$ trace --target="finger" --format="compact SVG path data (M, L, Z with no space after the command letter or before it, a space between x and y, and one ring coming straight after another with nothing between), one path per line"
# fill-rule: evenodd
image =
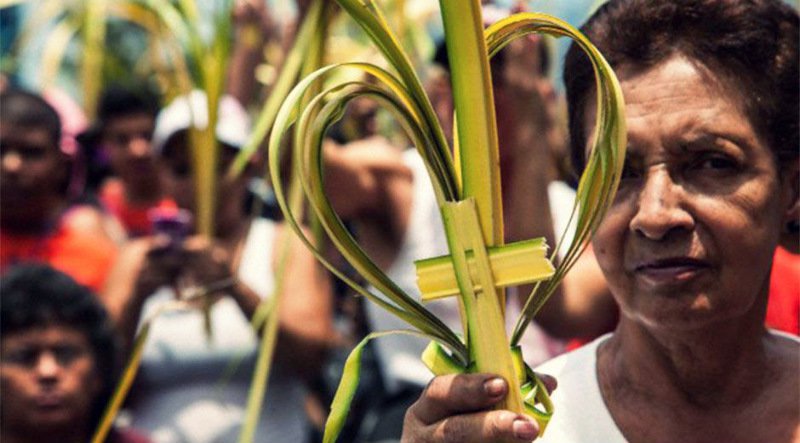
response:
M149 237L145 237L141 239L142 244L146 245L148 255L155 255L163 253L166 250L171 247L172 241L168 235L159 233Z
M222 267L227 267L230 263L231 257L227 250L219 246L211 246L203 248L186 248L184 256L184 260L189 267L207 266Z
M498 441L510 441L531 442L538 434L538 425L531 419L523 415L514 413L510 411L490 411L470 414L459 415L447 418L433 426L432 441L439 442L479 443Z
M536 375L545 386L548 392L548 393L552 393L557 387L557 380L553 377L549 375L545 374L537 373Z
M451 415L473 412L491 407L501 400L507 393L508 385L502 378L489 374L461 374L436 377L429 383L419 400L409 408L408 413L413 415L424 424L431 424Z
M198 251L209 248L211 245L211 241L207 237L199 235L195 235L186 239L183 243L184 250L192 252Z

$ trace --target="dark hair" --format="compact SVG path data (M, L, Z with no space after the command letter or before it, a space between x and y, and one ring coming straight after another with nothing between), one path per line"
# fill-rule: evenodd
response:
M159 108L158 98L147 85L126 86L117 84L112 84L104 89L99 99L96 111L96 121L86 130L76 137L85 154L87 171L86 185L89 190L96 190L107 177L114 175L106 153L101 149L100 144L103 134L110 121L119 118L144 114L150 116L155 121Z
M798 108L798 12L780 0L681 0L663 1L641 0L609 0L581 28L615 69L624 65L645 69L653 66L678 53L714 71L729 85L735 85L743 100L746 112L755 129L773 151L778 159L796 158L798 154L798 126L800 119ZM579 172L584 168L586 139L584 114L587 102L592 99L595 82L592 67L587 57L573 43L566 57L564 71L568 105L571 154L574 168Z
M100 98L97 109L97 118L102 124L106 124L109 120L123 116L135 114L146 114L151 116L155 119L159 109L158 101L156 97L150 90L145 87L129 87L118 85L111 85L104 90Z
M4 124L18 126L25 128L43 128L49 133L54 148L59 149L61 137L61 121L55 109L40 96L30 92L14 88L10 88L0 93L0 119Z
M65 326L85 334L91 346L96 365L97 373L102 379L102 393L95 401L94 419L98 419L116 379L117 342L113 326L104 308L91 290L79 284L69 276L44 264L23 264L10 269L0 281L0 336L22 332L30 329L51 325Z

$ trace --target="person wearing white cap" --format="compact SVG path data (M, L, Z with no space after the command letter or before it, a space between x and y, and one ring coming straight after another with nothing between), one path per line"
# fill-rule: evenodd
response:
M242 206L251 169L235 179L220 177L214 239L188 238L175 252L157 238L137 239L125 247L105 299L113 316L130 341L138 324L176 297L174 283L189 280L202 288L226 287L210 296L211 336L206 335L204 313L198 308L160 315L152 324L131 406L133 425L148 432L155 443L189 442L196 443L235 441L240 431L255 360L258 338L248 321L261 301L271 296L277 285L274 271L283 237L291 234L282 224L261 218L250 219ZM303 376L313 375L319 367L332 332L330 279L299 241L291 239L289 256L281 288L284 295L280 309L280 328L276 357L255 442L305 442L307 426L303 408L304 394ZM194 204L187 129L191 126L202 128L208 124L206 98L203 92L196 91L177 99L158 115L153 141L154 148L162 157L166 185L179 207L191 211ZM250 124L246 113L236 100L226 95L220 102L215 132L221 147L220 165L225 169L249 134Z
M205 92L201 90L193 90L187 95L179 96L158 114L153 136L153 147L157 153L163 153L163 149L173 136L182 135L192 127L202 130L208 127L208 119L207 98ZM227 94L220 97L215 134L218 141L229 148L238 149L247 141L251 127L250 119L244 107L232 96Z

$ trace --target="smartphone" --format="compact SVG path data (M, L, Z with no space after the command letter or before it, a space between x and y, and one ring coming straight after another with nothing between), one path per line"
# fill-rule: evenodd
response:
M152 230L152 234L157 236L159 235L167 237L169 241L165 249L170 250L180 250L181 246L191 231L192 217L190 212L186 210L178 208L174 203L162 203L157 207L153 208L148 211L148 217L151 223Z

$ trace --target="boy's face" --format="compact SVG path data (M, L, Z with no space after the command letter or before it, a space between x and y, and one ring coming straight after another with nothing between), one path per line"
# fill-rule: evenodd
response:
M109 120L103 132L102 143L110 160L114 173L127 182L132 181L153 180L156 173L154 156L151 143L155 122L154 116L146 113L134 113L134 114L118 116Z
M0 341L0 401L3 406L0 412L2 428L10 433L33 433L62 432L70 427L88 426L93 404L102 387L95 360L88 338L84 333L68 326L50 325L3 335Z
M0 154L2 168L0 175L0 189L3 212L12 213L39 210L38 206L51 202L53 197L60 195L66 179L67 165L65 156L59 149L57 141L53 140L53 135L43 127L22 127L5 123L0 120Z

